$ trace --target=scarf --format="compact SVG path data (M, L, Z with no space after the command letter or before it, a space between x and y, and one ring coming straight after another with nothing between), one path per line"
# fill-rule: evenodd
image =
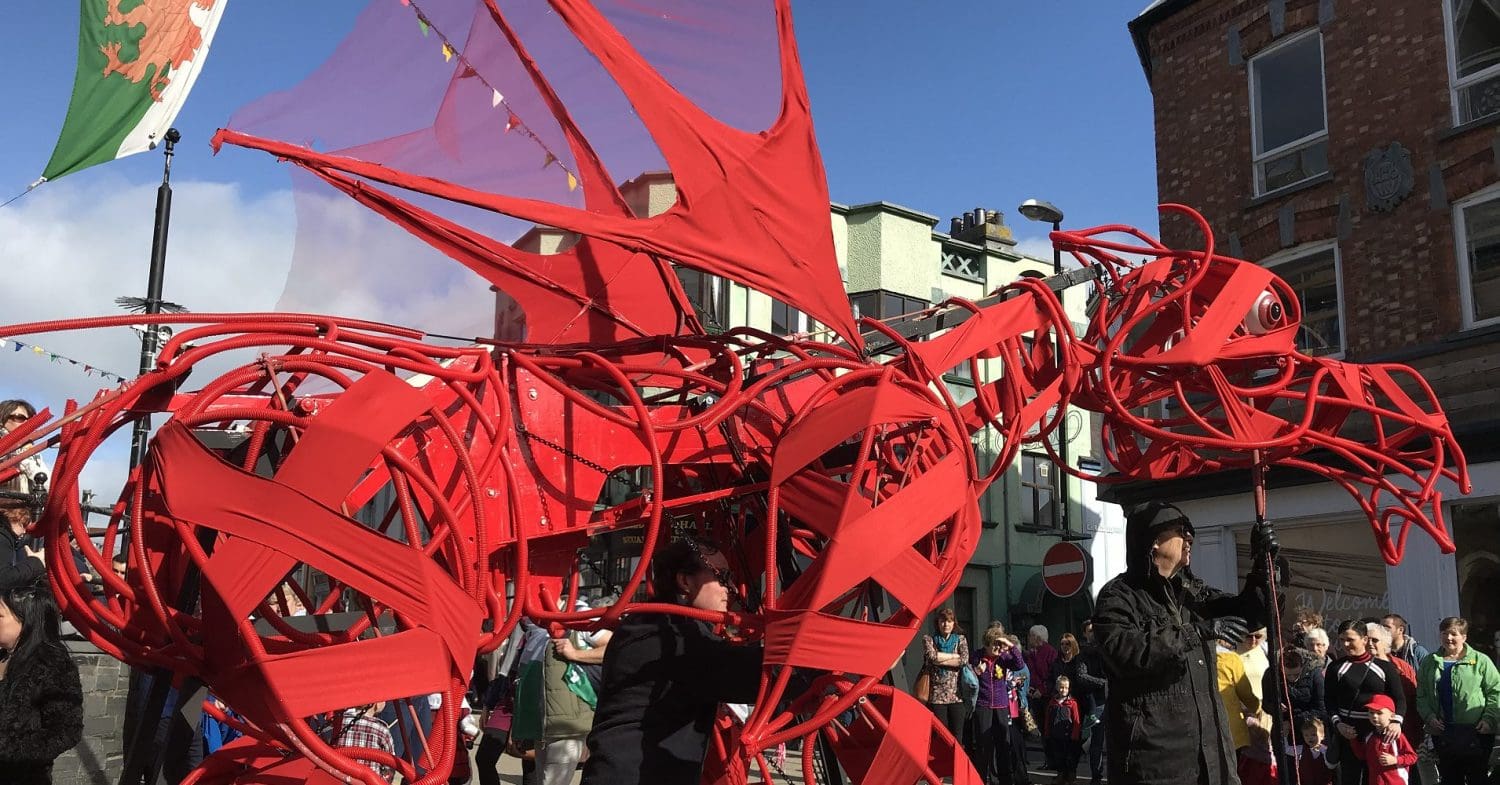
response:
M951 633L945 636L933 636L934 643L938 651L945 653L956 653L958 649L958 644L960 637L957 633Z

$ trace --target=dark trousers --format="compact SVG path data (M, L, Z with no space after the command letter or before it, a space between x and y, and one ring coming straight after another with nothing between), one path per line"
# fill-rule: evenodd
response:
M1367 770L1366 763L1355 756L1352 750L1351 742L1336 732L1332 737L1338 752L1338 764L1335 774L1334 781L1335 785L1364 785L1367 778Z
M1089 747L1090 777L1092 785L1100 785L1103 780L1105 771L1106 737L1103 721L1104 708L1100 706L1094 710L1095 722L1090 730Z
M959 702L948 704L927 704L940 722L954 737L956 741L962 743L963 739L964 724L968 714L967 704Z
M1052 763L1059 775L1063 775L1070 778L1074 775L1079 758L1080 744L1069 736L1050 736L1044 740L1044 749L1047 759Z
M498 773L498 763L506 748L509 740L509 732L500 730L486 728L479 742L475 762L478 772L480 785L501 785L502 781ZM536 778L534 760L522 760L522 785L534 785Z
M1495 739L1495 735L1479 735L1479 751L1468 754L1438 752L1438 769L1442 785L1486 785L1488 781L1488 763Z
M996 709L978 708L973 715L973 727L977 756L974 762L984 782L1002 785L1014 785L1012 778L1012 729L1008 709Z
M1010 778L1012 785L1030 785L1028 768L1027 751L1023 721L1012 721L1009 725L1010 746L1009 750L1010 764Z

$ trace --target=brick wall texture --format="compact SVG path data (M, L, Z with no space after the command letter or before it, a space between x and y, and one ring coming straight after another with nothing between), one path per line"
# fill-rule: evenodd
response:
M1152 65L1160 200L1187 204L1205 213L1223 253L1234 235L1244 258L1256 260L1305 244L1337 239L1341 259L1346 358L1357 362L1396 356L1429 376L1456 426L1494 420L1500 380L1495 337L1463 329L1452 203L1497 182L1497 123L1490 121L1454 128L1442 5L1447 0L1258 0L1197 0L1151 26L1145 38ZM1319 184L1255 199L1248 61L1267 46L1313 28L1320 28L1324 53L1330 177ZM1388 213L1370 210L1365 198L1365 156L1394 142L1411 151L1415 185L1409 196ZM1201 248L1199 233L1185 219L1165 217L1162 229L1167 243ZM1273 14L1284 9L1283 28L1273 37ZM1290 244L1283 230L1290 218Z

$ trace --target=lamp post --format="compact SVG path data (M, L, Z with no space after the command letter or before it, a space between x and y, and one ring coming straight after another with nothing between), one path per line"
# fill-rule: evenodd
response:
M1069 506L1068 439L1067 414L1066 407L1061 413L1062 419L1057 454L1062 467L1059 489L1061 498L1055 508L1059 530L1067 535L1069 523L1068 510ZM1028 199L1017 208L1020 214L1028 220L1050 224L1053 232L1059 231L1064 214L1057 206L1045 200ZM1061 250L1053 243L1053 275L1062 273ZM1060 362L1063 349L1060 333L1056 336L1055 351ZM1060 290L1056 295L1061 305L1064 295Z

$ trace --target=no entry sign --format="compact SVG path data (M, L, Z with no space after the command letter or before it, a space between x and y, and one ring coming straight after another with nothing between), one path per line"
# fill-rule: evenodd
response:
M1085 584L1088 576L1087 557L1082 548L1072 542L1060 542L1050 547L1043 558L1042 575L1045 588L1054 595L1061 598L1068 598L1079 592Z

